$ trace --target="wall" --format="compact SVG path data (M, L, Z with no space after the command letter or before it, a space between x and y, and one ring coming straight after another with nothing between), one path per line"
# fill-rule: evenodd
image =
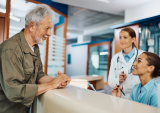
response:
M88 47L87 45L72 47L71 45L67 45L67 49L66 58L66 74L69 76L82 76L86 75L87 63L87 51ZM77 44L89 42L91 41L91 36L104 34L109 33L115 32L113 31L115 30L111 30L110 27L111 26L119 24L124 23L124 18L122 17L116 17L118 18L114 18L108 21L105 21L88 27L83 30L85 31L77 33L78 34L77 39ZM67 55L70 54L71 54L71 64L67 64L67 60L68 56ZM75 36L75 31L72 31L72 32L69 30L68 34L72 35L73 34L74 34L73 39ZM112 54L114 54L114 48L112 50ZM112 43L112 47L114 47L114 42ZM66 37L69 38L71 37Z
M139 6L128 9L125 10L125 23L134 21L150 17L158 15L160 15L160 0L154 0L154 1L141 5L139 5Z
M70 54L71 54L71 64L68 64L66 62L66 70L66 74L69 76L73 76L86 75L87 57L87 45L80 46L74 47L71 46L73 45L67 45L67 49L66 56L66 61L67 62L68 57L67 55Z

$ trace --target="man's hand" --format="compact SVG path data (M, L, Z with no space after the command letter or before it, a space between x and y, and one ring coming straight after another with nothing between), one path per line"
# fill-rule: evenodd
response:
M121 99L121 96L120 85L118 85L120 87L117 87L117 85L112 89L112 96L120 97Z
M119 82L121 83L125 81L127 77L125 73L124 72L123 70L121 74L119 74Z
M72 80L65 74L61 74L61 73L62 72L58 71L58 75L55 77L51 83L53 84L53 89L58 88L63 88L68 84L70 84L68 83Z
M39 80L38 89L38 91L36 95L37 96L50 90L58 88L62 88L66 86L70 81L71 80L66 74L62 74L59 72L58 74L60 75L58 75L54 78L47 76L47 75L43 77Z
M64 88L67 84L68 86L67 82L65 82L61 83L58 87L59 88Z
M58 88L63 88L70 83L71 80L64 82L60 85L59 84ZM61 73L62 72L58 71L58 75L61 75Z

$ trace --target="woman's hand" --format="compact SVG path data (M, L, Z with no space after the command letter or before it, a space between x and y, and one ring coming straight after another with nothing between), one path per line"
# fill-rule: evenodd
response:
M112 96L120 97L121 99L121 96L120 85L121 84L117 85L112 89ZM118 86L118 87L117 88L117 86Z
M121 83L125 81L127 77L125 73L124 72L123 70L121 74L119 74L119 82Z

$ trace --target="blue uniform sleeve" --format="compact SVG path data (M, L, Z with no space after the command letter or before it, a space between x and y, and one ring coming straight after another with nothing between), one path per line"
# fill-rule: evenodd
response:
M149 105L151 106L158 107L158 92L155 92L151 97Z
M133 88L130 94L130 100L133 101L134 101L133 98Z

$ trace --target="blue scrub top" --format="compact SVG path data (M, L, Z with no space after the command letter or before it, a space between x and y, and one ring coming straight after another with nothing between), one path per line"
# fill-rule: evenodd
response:
M142 87L141 83L137 84L134 86L130 95L130 100L145 104L156 107L158 107L158 82L155 81L155 79L150 80L147 84L146 84Z

